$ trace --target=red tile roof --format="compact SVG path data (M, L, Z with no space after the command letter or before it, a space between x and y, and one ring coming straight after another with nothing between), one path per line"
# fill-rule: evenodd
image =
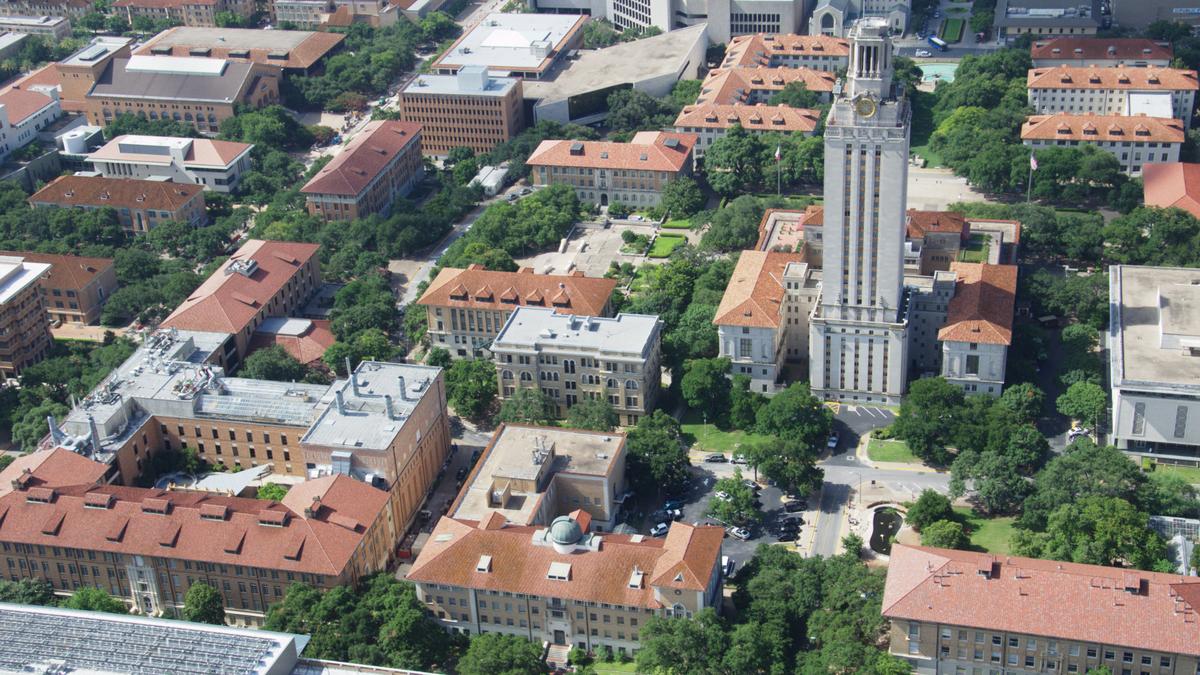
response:
M968 225L963 214L958 212L924 211L909 208L907 212L906 225L906 237L911 238L923 238L929 233L957 233L966 240L969 233Z
M1056 113L1052 115L1031 115L1023 125L1021 131L1021 140L1072 140L1096 142L1111 141L1182 143L1185 135L1183 124L1179 119L1149 117L1140 115L1131 116Z
M1177 163L1143 164L1142 178L1144 185L1144 205L1164 208L1173 207L1183 209L1200 219L1200 164L1175 162Z
M535 274L531 268L523 268L517 272L486 271L481 265L473 264L466 269L456 268L443 268L429 286L418 302L422 305L467 308L501 309L530 305L557 307L568 313L589 316L602 316L617 283L615 279L588 277L579 272L568 275ZM531 300L536 297L542 298L537 303Z
M526 161L529 166L585 167L613 169L645 170L674 173L681 171L691 159L692 151L698 139L697 135L659 132L640 132L628 143L598 141L543 140Z
M238 52L240 48L228 46L219 38L215 41L200 37L212 35L211 29L196 29L188 27L175 27L157 35L133 53L137 55L156 55L190 57L192 48L206 48L210 50L208 58L230 58L230 52ZM345 38L344 34L324 32L308 32L306 37L293 48L287 50L286 60L268 58L276 50L268 47L247 49L248 57L237 57L236 60L247 60L259 63L297 69L308 69L338 46ZM227 33L232 31L238 34L251 34L258 31L251 29L226 29L221 30Z
M331 322L326 320L311 320L310 325L303 333L292 335L277 333L255 332L249 346L250 351L278 344L289 354L303 364L312 364L320 361L326 350L337 340L330 328Z
M51 204L61 206L82 206L161 210L174 212L198 197L203 205L203 185L131 179L68 175L59 177L28 198L30 204Z
M1134 38L1098 38L1062 37L1046 40L1038 40L1031 45L1031 56L1035 62L1040 59L1053 60L1073 59L1080 60L1098 60L1103 59L1129 61L1146 60L1170 60L1174 52L1169 44L1146 39Z
M46 107L52 105L54 101L51 97L39 92L13 88L0 94L0 105L5 106L10 125L16 126Z
M889 618L1039 636L1173 654L1200 655L1200 578L1099 566L896 544L891 551L881 613ZM1127 587L1136 587L1138 592L1128 592Z
M1012 341L1012 328L1017 280L1017 266L996 264L955 262L950 264L950 271L958 274L954 296L949 302L946 323L939 331L937 340L977 343L1010 345Z
M0 497L13 491L14 487L13 483L19 479L28 487L56 486L85 483L90 484L101 480L108 469L106 465L90 460L64 448L55 448L26 454L18 457L0 473ZM30 472L29 478L21 480L26 471Z
M1030 69L1027 75L1027 89L1164 90L1195 90L1200 89L1196 71L1158 67L1131 67L1119 66L1111 67L1089 66L1056 66Z
M386 120L372 121L341 152L300 189L304 194L329 194L349 196L357 196L399 155L412 143L417 142L418 153L421 126L415 123Z
M319 245L295 242L249 240L165 319L160 326L189 330L237 333L243 330L258 313L319 250ZM252 260L257 266L249 276L234 270Z
M708 103L704 104L684 106L674 123L674 127L726 129L738 124L749 131L780 132L794 132L809 133L814 131L819 120L819 111L782 105L770 106L764 104L754 105Z
M112 7L127 7L153 9L156 8L173 8L197 5L214 6L218 4L218 0L116 0L112 3Z
M765 250L768 246L772 248L782 245L792 248L804 242L804 229L810 227L823 227L824 206L810 205L803 210L783 209L767 209L764 213L758 228L759 237L754 248L758 250Z
M836 78L836 73L806 68L774 68L762 66L745 68L720 68L712 70L702 83L701 91L696 100L696 104L711 103L728 104L749 102L752 92L771 92L783 90L787 84L796 81L804 82L809 91L828 94L832 92Z
M783 275L788 264L804 262L806 258L805 254L768 251L742 251L713 320L713 324L752 327L777 328L781 321L781 304L784 296Z
M849 42L845 39L829 36L785 34L765 34L761 34L736 36L730 40L727 46L722 67L748 67L770 65L771 57L801 55L849 57Z
M30 262L46 263L51 265L50 273L43 281L45 287L81 290L89 285L98 276L113 266L113 259L70 255L50 254L32 252L0 251L0 256L19 256Z

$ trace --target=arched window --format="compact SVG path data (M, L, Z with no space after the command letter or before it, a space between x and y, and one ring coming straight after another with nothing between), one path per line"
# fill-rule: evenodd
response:
M513 380L514 378L512 371L504 370L502 373L502 380Z
M638 382L634 380L627 380L624 387L628 390L638 390L639 386Z
M608 378L606 383L606 387L614 389L618 387L617 382L615 378Z
M185 121L191 122L194 121L193 115L189 112L190 113L185 113L184 117Z
M533 378L529 372L521 372L520 378L522 382L531 382Z

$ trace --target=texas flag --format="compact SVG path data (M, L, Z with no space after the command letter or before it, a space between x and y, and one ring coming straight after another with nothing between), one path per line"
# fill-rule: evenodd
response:
M777 162L781 160L781 146L777 145L776 152L775 150L774 158Z
M1031 171L1036 171L1038 167L1038 164L1035 156L1031 151L1030 160L1030 165Z

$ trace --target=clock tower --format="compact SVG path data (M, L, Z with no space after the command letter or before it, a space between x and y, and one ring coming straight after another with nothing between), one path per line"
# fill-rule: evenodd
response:
M905 388L907 372L907 314L903 283L903 266L910 113L908 101L892 82L893 58L889 27L883 18L871 17L858 20L850 30L851 57L846 80L841 85L828 115L825 134L823 265L820 298L810 324L810 379L814 393L827 399L850 402L898 403Z

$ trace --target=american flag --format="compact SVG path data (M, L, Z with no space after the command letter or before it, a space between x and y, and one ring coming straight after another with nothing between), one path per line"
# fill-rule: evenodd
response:
M1038 164L1035 156L1031 151L1030 160L1030 166L1031 170L1036 171L1038 167Z

